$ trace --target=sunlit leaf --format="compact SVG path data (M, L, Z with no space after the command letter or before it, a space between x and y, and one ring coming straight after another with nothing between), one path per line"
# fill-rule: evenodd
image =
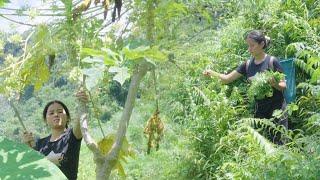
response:
M103 59L102 59L98 57L87 57L81 60L81 61L85 63L93 64L96 63L103 64L104 63Z
M97 67L94 67L90 68L82 69L82 72L85 76L86 74L86 79L85 84L86 88L90 91L91 90L98 85L99 81L103 78L103 69Z
M311 81L313 83L318 83L316 82L320 81L320 68L316 69L312 74Z
M57 166L49 161L42 155L40 153L33 150L29 147L24 144L14 142L5 138L0 138L0 179L66 179L66 178Z
M112 56L110 57L107 53L107 52L99 50L97 50L89 48L82 48L80 53L82 57L83 56L87 56L98 57L103 58L105 65L114 65L115 63L115 58L110 58L115 54L110 52L110 55Z
M128 72L128 68L126 67L118 67L112 66L114 67L110 67L109 70L110 73L115 73L117 74L113 77L113 81L114 80L118 82L119 82L122 86L124 82L129 78L130 78L130 74Z
M126 158L130 156L133 157L134 157L134 152L128 142L126 138L126 136L123 141L117 162L115 168L121 176L126 176L124 169L122 164ZM99 149L103 155L105 155L110 151L112 147L114 142L115 142L116 136L115 134L110 134L98 142L98 145Z
M144 58L144 56L145 58L144 53L149 47L145 46L141 46L135 49L130 49L127 47L126 46L123 50L124 55L125 53L126 58L127 58L131 60L135 60L140 58Z
M139 47L134 49L130 49L127 47L124 48L123 51L126 57L127 58L131 60L137 60L143 58L148 58L149 60L158 61L164 61L167 59L167 55L163 52L158 49L158 47L154 47L150 48L149 46L141 46Z

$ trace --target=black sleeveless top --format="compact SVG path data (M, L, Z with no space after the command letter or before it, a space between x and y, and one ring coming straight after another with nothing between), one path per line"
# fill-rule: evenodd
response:
M36 141L36 145L34 149L38 151L42 154L46 156L51 153L58 157L59 157L59 164L58 166L68 179L73 180L77 179L78 166L79 160L79 156L81 143L81 139L76 139L76 138L73 133L72 129L67 129L61 136L61 138L56 141L52 142L50 142L51 135Z

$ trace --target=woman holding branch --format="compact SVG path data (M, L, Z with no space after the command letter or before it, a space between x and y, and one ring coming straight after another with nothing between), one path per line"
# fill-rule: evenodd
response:
M79 161L79 157L82 135L80 129L80 125L79 118L76 119L72 128L69 128L68 125L71 119L69 111L65 104L57 100L47 103L43 111L43 118L47 124L51 129L51 134L44 138L38 140L34 143L34 138L32 132L25 132L23 135L23 141L37 151L38 151L44 155L52 162L58 166L68 179L77 179L78 165ZM75 95L79 101L79 105L82 110L87 108L86 105L88 98L86 94L82 91L80 91ZM78 117L83 113L85 112L78 112Z

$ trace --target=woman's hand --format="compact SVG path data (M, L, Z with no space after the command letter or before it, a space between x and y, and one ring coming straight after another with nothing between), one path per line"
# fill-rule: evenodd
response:
M282 90L286 89L286 84L284 80L279 81L281 82L275 82L277 81L273 78L272 77L269 81L270 85L274 88L280 91L284 91Z
M232 82L242 76L240 73L235 70L234 69L231 73L227 74L221 74L217 72L213 71L209 69L204 71L203 70L203 75L211 77L215 77L221 80L222 83L227 84Z
M88 101L88 97L86 93L84 92L86 91L80 90L76 93L76 95L77 99L81 102L86 104Z
M32 133L30 132L24 132L22 135L22 139L23 143L24 143L30 146L30 147L34 147L35 145L34 137Z
M213 76L217 73L209 69L203 71L203 75L210 77L212 77Z
M88 96L84 90L79 90L75 95L80 103L79 102L78 111L78 116L73 127L73 133L77 139L81 139L82 137L81 129L80 124L80 119L84 117L86 118L88 113L88 108L87 104L89 99Z

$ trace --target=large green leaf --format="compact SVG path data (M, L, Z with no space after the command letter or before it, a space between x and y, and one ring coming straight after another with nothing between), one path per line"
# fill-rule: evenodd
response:
M137 60L143 58L155 61L163 61L167 60L167 56L166 53L162 52L158 47L141 46L139 47L134 49L130 49L127 47L126 46L123 50L123 52L128 59L133 60Z
M21 179L27 180L34 179L57 179L55 180L67 179L55 164L54 164L49 161L42 155L38 152L33 150L26 145L17 143L9 140L5 138L0 137L0 179L14 179L12 180Z
M85 83L86 88L90 91L95 87L97 86L99 82L103 77L104 67L94 67L90 68L82 69L82 73L87 76Z
M145 52L145 57L151 59L153 59L155 61L166 61L167 59L167 54L161 51L156 47L153 47L149 49Z
M104 69L105 67L104 58L101 56L96 56L92 57L86 57L80 61L87 64L90 66L83 66L87 68L83 68L81 73L87 76L85 84L86 88L90 91L91 90L98 85L99 81L103 78ZM90 51L96 51L91 49L90 49Z
M92 57L87 57L81 60L83 63L93 64L98 63L99 64L103 64L104 63L102 58L96 57L90 58Z
M109 72L111 73L115 73L117 74L113 77L113 81L114 80L120 83L121 85L122 86L126 79L130 78L130 74L128 72L128 68L124 67L110 67Z
M81 56L90 56L103 58L105 64L108 65L114 65L115 63L115 53L109 49L104 48L103 50L97 50L89 48L82 48L80 54L81 52Z
M150 48L147 46L141 46L139 47L134 49L130 49L127 47L126 46L123 50L123 52L128 59L132 60L136 60L142 58L144 58L145 57L144 52Z
M129 40L126 44L127 44L127 48L131 49L135 49L142 46L150 46L151 43L147 40L145 39L133 39Z
M125 177L127 176L123 167L123 163L127 163L126 159L129 157L135 158L135 153L128 141L126 137L123 140L123 141L119 154L116 164L114 168L115 169L117 170L120 176ZM105 155L109 152L113 145L115 140L116 140L116 134L110 134L98 142L98 145L99 149L103 155Z

